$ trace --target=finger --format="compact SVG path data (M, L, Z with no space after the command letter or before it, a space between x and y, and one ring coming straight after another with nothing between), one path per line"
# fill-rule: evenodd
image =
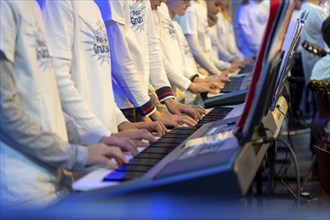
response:
M159 121L151 123L153 124L153 128L152 131L157 133L157 135L161 137L162 136L167 132L165 131L167 131L165 126L162 122Z
M146 147L150 146L150 143L145 141L137 141L138 148L139 147Z
M120 148L124 150L124 151L128 151L129 152L134 156L138 154L138 152L137 147L133 146L125 146Z
M138 139L143 139L153 143L157 140L156 139L148 130L144 129L140 129L140 133L141 133Z
M227 71L223 71L221 74L222 79L223 77L227 77L229 73L229 71L225 70Z
M171 114L178 115L182 114L181 113L176 107L174 108L167 109L169 110Z
M198 118L200 121L203 117L203 113L199 111L198 112Z
M211 88L210 88L208 92L212 94L219 94L218 90Z
M167 130L164 124L160 122L159 121L158 126L157 134L161 137L167 132Z
M199 111L204 115L207 113L206 108L205 110L202 106L198 105L194 105L196 106L192 106L197 109L199 110L197 111Z
M192 118L197 121L199 120L199 116L198 111L194 110L196 109L191 108L191 110L187 111L186 114Z
M126 157L123 153L119 148L109 147L107 149L107 154L105 154L109 157L110 155L110 157L114 157L114 158L119 165L123 164L124 163L128 163L128 161Z
M105 164L112 169L117 169L118 168L118 164L112 161L111 159L105 158L105 160L106 160L104 164Z
M120 148L125 149L129 148L134 147L136 148L137 146L134 139L125 138L121 138L117 145L116 146L118 145Z
M217 81L216 81L212 83L212 85L220 89L223 89L224 87L223 83L221 83Z
M202 119L203 115L203 110L200 108L195 108L191 107L192 110L193 108L193 112L194 111L197 118L197 119L195 117L195 120L198 120L198 121Z
M221 81L224 83L232 81L227 77L223 77Z
M170 115L166 117L169 117L165 120L162 120L162 123L167 127L171 128L175 127L179 125L177 121L177 117L180 117L176 115Z
M177 119L177 123L182 124L186 124L191 127L195 126L197 123L194 119L188 116L178 116Z
M144 139L149 141L151 142L155 141L153 135L146 129L140 129L136 131L135 131L130 138L131 138L135 139L140 140Z
M194 113L194 117L195 115L194 119L197 121L198 121L202 118L202 114L200 113L198 109L193 109Z
M201 120L202 119L205 112L205 110L201 108L194 108L197 113L198 119Z

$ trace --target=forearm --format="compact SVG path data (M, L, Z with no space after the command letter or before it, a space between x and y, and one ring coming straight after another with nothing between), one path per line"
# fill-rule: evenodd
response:
M147 29L146 31L148 42L149 68L149 74L150 72L149 79L151 84L155 89L159 99L161 102L166 99L174 97L165 69L163 61L164 54L161 48L161 44L160 37L156 29L159 27L154 24L153 16L147 17Z
M198 63L209 72L212 74L217 75L218 75L221 73L210 59L207 53L205 53L199 45L198 40L194 35L186 35L186 38L191 49L194 57L197 63Z
M74 82L71 78L70 72L71 60L59 58L52 58L54 68L56 71L56 78L59 90L63 111L71 117L73 118L76 123L77 123L87 131L95 134L99 134L100 137L105 136L109 136L112 132L104 126L104 125L96 116L91 110L87 103L83 99L79 91L75 86Z
M116 71L112 71L113 77L125 94L125 95L135 108L138 110L142 117L146 117L150 115L154 108L155 108L148 95L148 88L142 80L140 75L137 71L138 68L135 65L132 59L131 54L133 54L128 44L129 39L125 36L125 26L111 20L106 23L109 39L111 39L109 42L110 45L111 55L114 59L112 61L112 66Z
M215 37L217 39L213 39L213 41L216 46L218 57L222 60L226 62L230 62L233 58L236 58L231 54L230 54L224 46L223 43L225 42L220 42L220 40Z
M100 143L101 139L105 136L109 136L109 134L105 135L101 135L97 132L94 132L88 131L79 125L73 118L68 115L64 113L65 121L69 142L70 144L89 145Z
M57 135L53 133L45 131L37 122L32 120L20 104L17 93L12 63L9 62L2 57L0 61L1 65L1 79L0 88L1 92L0 101L0 120L2 125L0 128L1 140L8 145L23 153L52 166L72 170L80 170L84 168L87 160L87 148L75 145L70 145L64 141Z
M231 68L231 64L229 63L215 58L214 60L213 58L213 61L217 68L221 70L229 69Z
M164 64L165 68L168 78L172 85L176 86L177 87L181 90L183 91L188 89L188 88L191 83L191 81L184 75L179 72L180 71L179 69L181 68L174 68L176 67L172 65L166 57L164 59ZM182 71L184 72L183 68Z

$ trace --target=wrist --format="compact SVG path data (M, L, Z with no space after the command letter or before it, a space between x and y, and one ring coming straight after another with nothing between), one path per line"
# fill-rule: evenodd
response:
M204 78L198 77L196 79L195 77L194 83L207 83L208 82L208 78Z
M199 77L199 74L196 74L191 77L191 82L195 82L195 79L196 81Z
M165 99L164 102L164 103L166 106L174 104L175 102L174 98L170 97L172 98Z
M125 121L126 122L122 122L122 123L118 125L118 131L121 131L131 128L133 124L131 122Z
M150 117L152 121L157 121L157 120L159 117L161 113L157 110L156 110L148 117Z
M196 83L193 83L193 82L189 85L188 89L190 92L195 94L196 92L196 85L197 87Z
M105 143L106 139L111 139L114 137L112 136L113 137L109 136L109 137L104 136L100 139L99 143Z

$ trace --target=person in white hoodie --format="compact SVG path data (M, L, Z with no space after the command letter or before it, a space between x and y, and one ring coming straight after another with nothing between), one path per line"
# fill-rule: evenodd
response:
M95 144L87 147L76 144L86 144L91 140L78 135L73 131L67 130L62 110L54 71L52 65L44 32L43 20L39 6L36 1L19 1L1 0L0 5L1 14L0 31L0 83L0 119L1 123L0 130L0 182L1 188L0 193L1 211L4 207L11 208L25 208L38 209L53 204L66 196L70 190L72 181L72 175L70 171L80 171L91 165L104 164L114 168L118 166L111 160L115 158L118 164L128 162L119 148L110 147L103 144ZM77 143L68 144L68 132L79 136L73 138Z
M212 77L204 77L198 73L196 64L194 60L188 44L185 38L181 28L174 18L176 15L180 16L184 15L185 11L190 5L190 1L184 1L168 0L167 2L162 4L157 10L153 11L154 20L157 33L159 37L163 54L163 59L165 68L167 75L177 99L185 103L192 104L201 104L202 102L201 97L194 95L200 93L205 92L218 93L217 89L222 89L223 87L220 78Z
M183 16L176 16L176 19L180 25L187 40L193 55L197 63L205 69L212 75L220 76L224 70L229 70L235 71L237 70L237 66L227 62L218 59L217 56L213 56L210 31L208 24L208 6L213 5L217 2L213 0L208 1L202 0L191 0L191 5ZM223 74L227 75L227 71ZM217 7L212 7L214 8L217 10Z
M112 82L110 56L110 52L106 30L98 7L93 0L88 0L81 2L66 0L61 1L45 1L43 5L43 13L44 19L47 24L46 28L46 36L49 43L49 49L55 70L64 111L76 120L78 124L98 131L105 136L109 136L110 142L134 153L137 153L136 147L147 145L141 139L154 141L150 132L157 132L161 137L166 131L165 126L160 122L146 122L130 123L116 105L112 88ZM122 138L128 140L123 143Z
M167 126L176 126L184 123L190 126L196 125L196 120L202 119L203 109L189 107L174 100L174 96L167 78L162 59L157 36L155 32L154 24L152 14L152 9L155 11L162 1L158 0L145 1L147 0L132 1L120 0L116 1L108 0L97 0L96 2L100 9L106 26L109 39L112 67L112 72L114 80L114 89L116 101L118 105L128 116L137 113L143 118L149 117L155 121L161 121ZM148 94L149 81L155 89L159 100L166 105L167 109L173 114L166 114L158 111L154 103L150 98Z
M232 4L230 0L221 0L220 2L219 11L217 15L216 32L217 40L216 42L220 59L227 61L242 63L243 65L248 64L252 64L253 60L244 56L237 46L235 34L232 22L232 9L231 4Z
M264 0L251 0L246 3L246 1L241 5L238 11L238 22L240 30L240 46L241 50L245 57L250 58L256 58L263 38L269 16L269 9L263 1Z

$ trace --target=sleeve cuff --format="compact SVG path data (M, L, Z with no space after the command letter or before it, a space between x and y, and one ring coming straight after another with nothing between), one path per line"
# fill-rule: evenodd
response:
M75 163L72 169L72 171L80 171L84 169L86 167L88 154L88 147L81 146L75 145L76 153L76 158Z
M116 106L116 111L117 121L117 125L119 125L124 122L128 122L127 118L125 116L120 109Z
M136 108L137 112L139 113L142 118L145 118L150 116L156 109L155 105L154 104L151 100L150 98L149 101L140 107Z
M89 145L98 144L103 137L106 136L110 136L111 134L110 132L105 135L100 135L102 134L92 132L88 132L88 133L81 135L81 143L79 144L85 145Z
M231 64L227 62L224 62L223 65L224 69L230 69L231 68Z
M163 101L169 98L171 98L175 99L175 97L170 87L163 87L161 88L156 91L158 98L161 103L165 102Z

